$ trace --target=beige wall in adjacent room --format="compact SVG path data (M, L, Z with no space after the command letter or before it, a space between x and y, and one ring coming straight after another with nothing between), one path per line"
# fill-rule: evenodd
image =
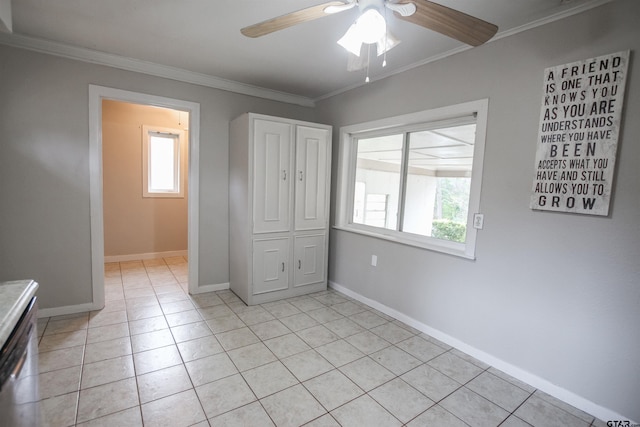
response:
M153 198L143 197L142 167L143 125L185 130L189 121L188 113L167 109L108 100L104 100L102 106L103 180L104 231L105 257L114 256L187 250L188 211L187 202L187 191L183 198ZM183 173L183 185L187 188L186 162L188 135L185 141L181 141Z

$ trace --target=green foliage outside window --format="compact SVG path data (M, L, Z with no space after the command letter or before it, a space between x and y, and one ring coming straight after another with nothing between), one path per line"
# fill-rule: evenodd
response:
M470 178L447 177L443 177L438 179L436 202L434 209L434 220L432 224L432 237L457 242L464 243L466 236L466 225L470 185Z
M464 243L466 236L466 224L452 221L444 219L445 220L434 220L432 226L432 237L457 242Z

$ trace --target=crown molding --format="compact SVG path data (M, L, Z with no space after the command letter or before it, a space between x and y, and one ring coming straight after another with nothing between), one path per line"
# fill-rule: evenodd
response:
M507 30L498 33L492 40L495 40L507 37L541 26L578 14L614 1L615 0L589 0L578 5L541 19ZM574 0L561 0L561 3L566 3L568 4Z
M17 34L6 34L0 33L0 43L11 46L79 61L111 67L198 85L240 94L308 107L315 107L315 102L310 98L272 90L183 69L135 59L84 48L72 46L60 43Z
M83 48L17 34L7 34L0 32L0 44L12 46L66 58L179 81L231 92L261 98L307 107L314 107L318 102L370 83L357 83L331 92L314 99L264 88L178 68ZM495 36L489 42L514 35L591 9L611 2L615 0L590 0L552 15L515 28L500 32ZM470 49L470 46L463 45L459 47L377 76L370 77L372 83L445 58ZM567 3L573 0L562 0Z

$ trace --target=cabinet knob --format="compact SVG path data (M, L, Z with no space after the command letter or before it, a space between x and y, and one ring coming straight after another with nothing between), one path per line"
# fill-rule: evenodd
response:
M284 170L282 172L282 179L285 180L287 179L287 172L288 171Z
M299 181L303 181L303 171L299 171Z

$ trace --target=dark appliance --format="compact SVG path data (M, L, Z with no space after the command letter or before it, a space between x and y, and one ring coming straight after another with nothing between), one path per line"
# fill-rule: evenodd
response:
M0 352L0 425L10 427L33 427L39 425L38 396L38 360L37 337L37 304L35 295L30 301Z

